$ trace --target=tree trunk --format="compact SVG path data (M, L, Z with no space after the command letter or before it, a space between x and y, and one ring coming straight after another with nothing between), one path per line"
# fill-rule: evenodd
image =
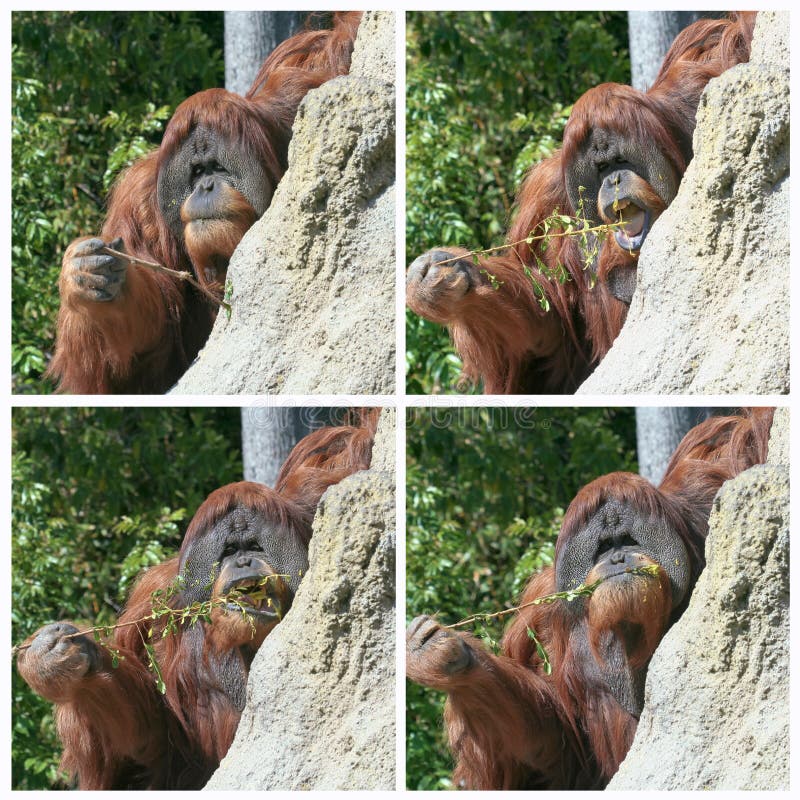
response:
M704 407L681 408L671 407L666 408L636 407L637 447L640 474L656 485L661 481L671 456L686 433L693 427L712 415L712 409Z
M308 12L292 11L225 11L224 19L225 86L229 91L240 94L245 94L251 85L260 66L266 58L278 44L289 37L303 25Z
M258 482L273 487L280 468L296 443L312 429L310 413L316 409L280 407L265 407L245 407L241 408L243 469L245 480Z
M629 44L631 67L631 85L644 92L653 83L665 55L677 34L688 25L700 18L720 16L719 12L685 11L629 11Z

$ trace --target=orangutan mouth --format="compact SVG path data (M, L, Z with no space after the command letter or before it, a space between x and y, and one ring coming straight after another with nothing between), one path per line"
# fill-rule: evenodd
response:
M623 199L616 199L603 210L603 214L606 219L622 222L622 227L614 230L614 239L621 248L632 252L639 251L650 229L652 222L650 209L640 207L630 198Z
M224 593L230 599L225 605L226 610L240 614L246 613L264 620L280 619L282 614L282 602L269 577L264 575L260 575L232 581L226 585Z

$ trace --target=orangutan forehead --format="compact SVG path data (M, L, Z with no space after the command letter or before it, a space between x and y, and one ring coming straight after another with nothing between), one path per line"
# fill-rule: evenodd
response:
M181 149L188 154L200 158L214 156L219 152L234 153L239 149L233 138L224 132L202 123L194 126L183 144Z
M665 521L657 516L620 499L611 497L586 521L583 527L585 533L590 535L593 540L634 533L643 534L651 536L668 527Z
M266 521L263 515L257 510L251 507L240 505L233 509L220 519L216 526L225 526L233 533L244 533L255 528L259 528L263 527Z
M282 549L284 540L296 538L292 527L286 518L282 517L273 518L265 514L259 509L244 505L236 507L221 517L203 533L199 541L204 542L200 547L208 552L238 543L245 547L248 543L255 542L263 549Z
M191 132L189 137L190 147L196 153L201 154L205 152L216 148L218 143L223 138L218 131L213 131L206 126L201 124L196 126Z
M211 520L190 539L185 540L182 548L181 563L185 563L188 559L201 557L208 559L216 558L223 550L233 544L244 546L255 542L262 550L271 544L292 537L290 526L285 518L270 518L259 509L245 505L238 505L223 514Z

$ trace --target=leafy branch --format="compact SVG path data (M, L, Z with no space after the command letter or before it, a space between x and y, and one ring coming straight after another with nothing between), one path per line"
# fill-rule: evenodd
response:
M612 223L604 223L597 225L591 225L588 220L575 216L562 214L556 208L553 213L538 224L528 236L522 239L489 248L473 250L465 254L434 262L433 266L440 266L461 260L467 257L472 257L474 261L480 256L514 248L523 244L531 244L538 241L543 241L546 245L551 239L575 236L584 236L588 234L606 234L622 228L626 224L624 220ZM552 232L550 231L556 225L563 225L565 229ZM541 234L535 233L540 228L544 229Z
M520 605L492 613L477 613L455 623L441 627L450 629L465 626L477 622L484 622L510 614L535 605L551 604L559 600L571 602L581 597L591 596L601 584L610 578L601 578L589 584L582 584L570 590L560 591L538 598ZM658 577L659 567L656 563L647 566L628 568L625 572L634 575L644 575L652 577Z
M267 593L267 582L277 579L288 579L289 575L274 574L264 576L257 583L235 586L229 592L201 601L196 601L184 607L174 608L169 605L169 600L186 587L181 575L166 589L158 589L151 593L151 613L137 619L106 626L95 626L64 635L64 640L84 636L92 636L95 642L110 652L112 668L117 668L120 660L125 659L109 640L115 630L137 625L148 660L148 667L155 674L157 688L163 694L166 688L153 646L147 642L160 633L160 639L177 634L182 626L192 627L201 622L212 623L211 614L215 609L235 607L249 623L252 636L257 632L251 611L265 601L267 606L273 608L272 599ZM32 645L21 643L12 648L12 655L16 655ZM146 638L142 628L147 623L151 623L146 629ZM276 606L275 610L280 620L280 610Z
M566 602L571 602L579 598L591 596L601 584L610 578L601 578L589 584L581 584L573 589L555 592L511 608L492 613L482 613L474 614L453 624L441 626L446 629L452 629L476 623L482 623L514 613L531 606L549 604L562 600ZM537 636L535 631L528 625L526 629L527 635L534 643L543 673L549 676L552 672L552 665L548 654L544 646ZM654 577L658 577L659 567L656 563L643 566L626 569L625 573ZM495 654L499 651L499 643L493 638L485 626L478 634Z
M590 288L594 287L595 277L590 270L598 255L601 242L615 231L624 229L626 223L615 198L613 205L614 210L619 214L619 219L612 223L593 224L586 217L584 209L584 186L578 186L579 198L575 215L562 214L558 208L536 225L524 239L489 248L469 251L466 255L456 256L436 262L432 266L446 265L469 257L477 267L481 256L540 242L542 251L546 250L553 239L578 236L584 271L590 272ZM571 277L561 262L550 268L537 253L531 248L537 271L547 279L554 280L563 285ZM544 311L549 311L550 304L543 287L536 278L531 268L520 258L524 272L531 282L536 300ZM486 276L493 289L497 290L504 284L486 268L481 268L480 273Z

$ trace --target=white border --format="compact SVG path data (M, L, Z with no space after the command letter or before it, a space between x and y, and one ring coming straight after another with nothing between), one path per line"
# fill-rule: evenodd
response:
M0 362L7 388L4 400L4 429L9 437L0 464L7 533L0 548L7 610L11 607L10 566L10 512L11 496L10 453L11 409L15 407L126 406L159 407L192 406L352 406L369 405L393 407L397 410L396 468L397 490L397 668L396 691L397 727L397 790L405 790L405 683L404 679L405 575L405 411L406 407L511 406L521 405L539 407L773 405L796 409L792 396L598 395L576 396L405 396L404 268L405 178L405 75L404 10L480 10L491 7L491 3L466 0L459 2L384 2L337 4L329 2L288 2L281 0L267 4L273 10L329 10L339 8L391 10L397 12L397 183L397 296L396 300L397 396L364 396L338 395L219 396L211 395L175 396L53 396L10 395L11 294L9 289L1 315L4 323ZM695 9L697 4L685 2L658 3L653 0L635 2L609 3L571 2L568 10L633 9ZM1 234L6 253L11 253L10 230L11 205L10 188L10 131L8 123L0 134L5 144L2 166L6 189L1 202L7 224ZM1 95L6 109L11 108L10 41L10 12L2 17L4 62ZM92 0L78 4L82 8L93 10L150 10L156 4L136 2L121 3ZM10 787L10 746L11 712L9 699L5 700L3 740L7 757L2 771ZM797 500L798 452L800 440L792 425L791 438L792 505ZM73 10L75 4L61 1L48 3L13 3L13 10ZM502 7L511 10L553 10L556 3L507 1ZM171 9L219 10L219 2L170 2ZM795 298L800 280L798 257L792 254L792 294ZM793 73L797 73L798 61L795 25L791 32ZM794 734L798 690L792 681L792 730ZM263 9L265 3L233 3L231 9ZM792 312L792 353L794 357L798 325ZM1 626L10 642L10 616L7 612ZM792 221L796 220L797 190L791 192ZM775 4L756 2L748 7L764 10L775 8ZM712 10L728 9L727 4L712 2L703 7ZM796 620L797 600L791 596L791 619ZM393 792L371 792L368 796L393 797ZM312 792L316 796L343 795L338 792ZM797 773L797 759L792 756L793 773ZM796 559L792 553L791 572L796 570ZM696 793L678 792L676 797L692 796ZM791 166L796 166L797 155L792 151ZM176 792L162 794L175 798ZM747 798L764 795L748 793ZM10 286L10 270L6 271Z

